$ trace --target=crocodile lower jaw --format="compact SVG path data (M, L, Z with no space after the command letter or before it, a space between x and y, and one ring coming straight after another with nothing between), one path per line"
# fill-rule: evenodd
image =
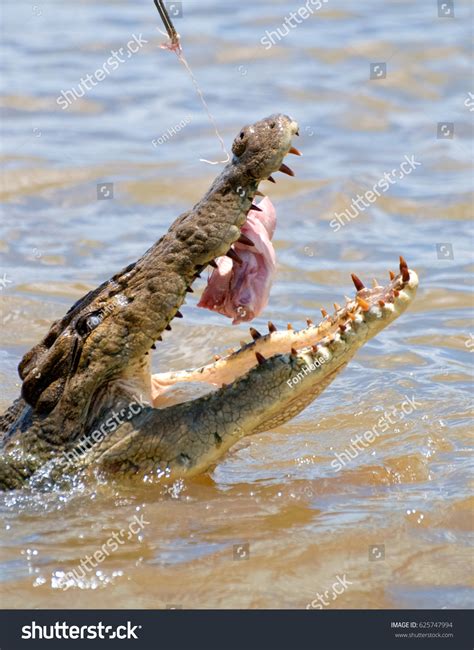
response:
M357 277L353 276L357 291L353 299L348 299L343 307L336 304L333 314L329 315L322 309L323 319L317 326L308 318L306 329L296 330L289 324L287 329L278 331L272 323L268 323L268 333L263 335L251 326L250 331L253 340L248 343L243 343L240 348L223 357L217 357L207 365L195 369L155 374L151 376L151 395L154 406L160 406L165 394L175 387L194 382L203 382L216 386L229 385L252 370L256 365L264 365L268 360L277 355L287 355L312 364L314 355L323 360L333 350L343 347L355 350L401 315L412 301L416 293L418 282L417 274L412 270L408 270L405 261L401 257L400 274L392 277L388 285L384 287L375 282L372 288L365 288Z

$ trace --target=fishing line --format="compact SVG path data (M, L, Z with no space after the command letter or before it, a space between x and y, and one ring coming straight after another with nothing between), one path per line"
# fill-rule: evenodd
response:
M225 160L212 161L200 158L200 161L211 165L224 164L230 161L230 156L225 147L224 142L219 132L217 125L205 99L202 91L194 75L190 66L185 57L181 46L180 37L175 28L164 5L162 0L154 0L154 3L159 13L165 27L167 35L158 28L158 31L162 34L169 37L169 41L161 45L160 47L174 52L180 62L184 67L189 75L200 100L207 114L209 120L214 128L215 133L220 143L223 152L226 156Z

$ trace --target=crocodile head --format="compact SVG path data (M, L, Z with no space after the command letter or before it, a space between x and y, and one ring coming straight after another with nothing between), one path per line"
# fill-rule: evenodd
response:
M149 354L175 317L181 317L179 310L196 278L207 265L215 265L215 259L227 254L237 264L233 245L240 241L248 242L241 232L258 190L258 184L277 171L293 174L283 161L287 153L299 153L290 143L299 126L286 115L274 115L242 129L232 144L233 157L200 202L174 222L168 231L135 263L130 265L75 303L63 318L54 323L44 339L25 355L18 368L23 381L22 396L0 420L3 433L0 444L0 487L13 488L47 471L48 480L58 480L66 473L93 470L160 479L200 473L212 466L241 437L277 426L296 415L330 383L361 346L403 312L415 295L418 279L401 258L399 274L385 287L365 288L355 275L356 297L316 326L311 323L299 332L290 329L280 332L269 322L269 332L263 337L251 327L252 341L233 354L195 371L150 375ZM171 406L160 407L162 392L179 381L206 381L216 388L209 395Z

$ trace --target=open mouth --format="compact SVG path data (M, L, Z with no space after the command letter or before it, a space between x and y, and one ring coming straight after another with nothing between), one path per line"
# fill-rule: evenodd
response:
M173 387L182 388L185 384L206 383L216 387L225 387L240 379L257 366L278 355L288 355L287 363L296 360L299 364L317 359L324 363L326 350L330 354L343 341L350 350L350 355L390 322L398 317L412 301L418 285L417 274L408 269L405 259L400 256L399 275L390 272L390 282L383 287L375 279L371 288L367 288L355 274L351 276L357 293L342 306L334 303L334 312L330 315L321 308L323 319L316 325L308 318L306 328L295 330L291 324L279 332L272 322L268 321L268 333L262 334L250 326L251 340L225 356L216 356L214 360L200 368L154 374L151 378L151 395L154 406L161 406L164 395ZM241 229L241 235L225 255L217 258L211 264L213 269L198 305L232 318L232 324L250 321L262 313L268 302L271 286L276 273L276 258L272 240L276 225L276 210L268 197L257 191L257 195L263 197L258 204L254 202ZM278 170L294 177L294 172L283 162ZM302 155L295 147L290 146L288 153ZM347 362L343 361L338 365L333 358L334 372ZM276 182L271 175L268 180Z
M256 366L265 364L267 360L278 355L288 355L288 361L313 364L314 360L321 364L329 360L327 355L334 360L334 351L341 343L351 350L351 355L369 339L399 316L413 300L418 284L416 272L409 270L405 259L400 256L399 271L397 275L390 271L388 285L382 286L375 279L371 288L366 287L355 274L351 275L356 291L354 297L347 299L343 307L335 303L333 313L329 314L321 308L322 320L316 325L311 319L307 319L307 327L297 331L289 322L286 329L280 330L269 320L267 332L263 334L250 326L251 341L241 344L240 348L205 365L196 369L154 374L151 378L152 401L155 406L159 406L164 395L172 386L198 382L202 382L216 386L228 386L246 374ZM347 362L341 356L341 364L334 364L334 370Z

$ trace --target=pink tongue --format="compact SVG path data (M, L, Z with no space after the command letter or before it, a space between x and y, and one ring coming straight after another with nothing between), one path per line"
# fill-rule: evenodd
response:
M267 303L276 267L275 253L271 241L276 225L276 212L269 198L265 196L258 205L262 211L251 210L241 231L255 244L251 247L237 242L232 246L242 260L241 266L226 256L216 258L217 267L211 274L198 306L218 312L233 319L232 324L250 321L261 313Z

